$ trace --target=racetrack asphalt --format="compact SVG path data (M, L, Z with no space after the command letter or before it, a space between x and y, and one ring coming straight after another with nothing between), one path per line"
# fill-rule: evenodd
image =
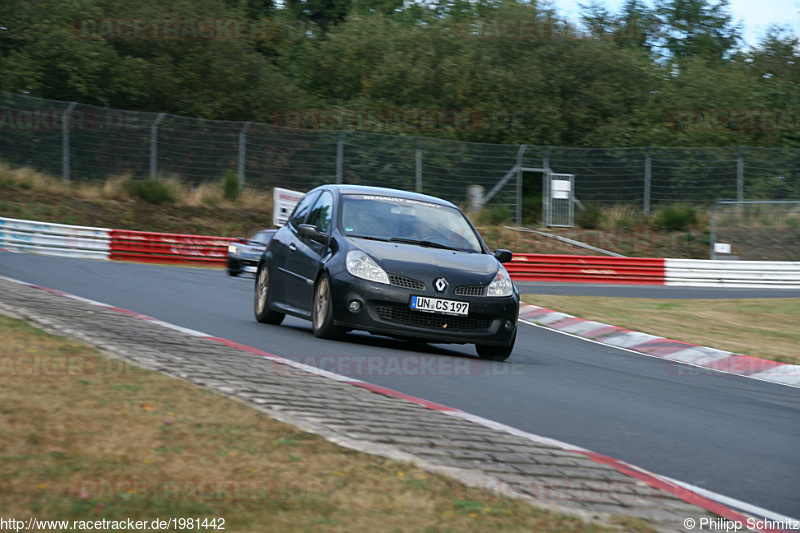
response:
M681 531L686 519L713 521L718 514L732 520L747 521L746 515L635 467L583 449L508 428L453 409L420 400L384 388L296 364L264 352L181 328L172 328L141 315L0 277L0 311L12 316L21 317L49 331L77 338L129 363L189 381L231 396L284 422L321 435L339 445L416 464L431 471L448 475L474 487L528 500L537 505L609 524L612 516L632 516L642 519L658 531Z
M458 349L431 347L423 350L422 355L409 352L407 346L399 353L396 341L380 341L373 337L353 335L347 343L322 343L308 336L306 324L299 320L274 329L254 324L251 316L244 318L246 329L253 330L253 337L244 337L245 342L255 346L267 336L274 341L280 340L271 333L283 335L289 348L273 343L269 344L282 355L290 349L290 353L312 353L304 350L314 350L321 354L337 355L345 348L352 354L371 354L367 357L396 359L403 363L415 357L463 361L494 373L474 377L480 381L468 377L450 381L464 388L462 396L439 394L438 387L448 381L431 376L401 383L407 391L430 400L439 401L451 405L451 401L468 406L466 411L475 412L481 404L504 396L472 388L478 385L491 387L493 383L512 394L520 393L519 386L531 379L540 394L530 400L533 411L523 405L509 405L505 408L490 409L488 418L509 420L516 429L527 419L513 419L514 414L529 415L536 412L535 422L541 422L550 409L560 406L553 414L555 423L542 432L537 429L534 433L550 435L566 429L567 438L557 435L559 439L571 442L586 436L605 438L602 434L623 430L622 439L638 445L632 448L655 458L660 466L668 463L656 453L666 451L655 443L667 436L654 426L649 429L633 427L649 419L674 422L673 427L681 427L677 442L669 438L671 447L681 448L680 439L685 439L688 451L697 446L695 455L698 467L720 455L718 466L712 466L714 473L702 473L700 479L709 480L728 464L733 467L731 457L742 456L738 451L726 457L733 449L724 449L738 441L747 442L756 449L762 446L775 452L777 458L781 453L773 446L795 448L797 432L789 428L783 437L773 430L775 425L786 425L792 418L793 407L781 403L797 396L789 393L778 395L770 389L737 381L697 380L665 376L663 365L650 379L644 367L652 366L627 357L611 365L605 364L607 359L612 362L617 356L611 351L587 354L587 358L577 358L582 341L569 341L567 336L551 343L543 333L535 333L512 357L518 364L494 365L484 368L484 363L461 355ZM151 280L146 284L153 285L151 293L147 293L144 285L137 285L136 280L155 271L147 265L124 265L82 261L60 261L28 256L6 261L7 257L0 257L1 274L12 270L29 280L39 278L39 283L103 300L114 299L121 308L128 303L160 318L187 325L179 310L193 308L209 310L208 323L192 319L190 326L208 331L213 327L219 332L220 318L233 318L239 312L221 300L229 296L249 300L246 294L252 291L250 281L241 279L226 279L218 272L193 269L160 268L155 275L158 280ZM597 402L589 390L580 390L591 385L591 380L603 385L598 389L607 404L627 413L627 417L601 421L592 404ZM193 302L191 294L185 294L192 287L209 288L209 280L213 286L219 285L225 295L209 293L209 302ZM713 443L738 425L743 438L727 439L725 448L714 451ZM629 394L625 389L635 384L631 379L643 382L653 400L652 406L645 396ZM757 458L753 456L753 466L761 471L764 483L776 485L777 479L769 468L761 469ZM559 392L573 385L580 388L572 389L573 401L564 402L557 397ZM796 463L784 461L779 467L786 471L791 487L792 471L797 472ZM759 476L739 472L745 483L759 488ZM669 414L665 401L672 401L672 407L681 407L692 415ZM703 432L703 425L711 431L704 442L696 440L696 435ZM788 512L796 515L792 497L783 489L783 494L788 497ZM143 310L136 301L150 301L148 309ZM582 417L567 421L565 415L571 416L585 411ZM529 361L530 346L535 348L536 358ZM75 278L84 279L86 287L79 288ZM563 367L563 363L575 361L579 366ZM646 445L648 431L656 440ZM585 448L597 449L596 444L579 444ZM622 396L616 399L606 395L613 391ZM523 376L507 375L511 371L524 372ZM604 362L602 371L591 361ZM581 369L587 371L587 381L581 378ZM249 302L245 301L245 315L249 314ZM706 410L711 416L708 420L702 420ZM765 416L764 424L752 424ZM735 474L742 465L737 464L732 469ZM720 402L720 409L712 408L715 402ZM675 394L686 397L676 402ZM393 383L387 378L381 386ZM368 381L381 381L369 376ZM639 292L641 286L630 288ZM606 290L620 287L602 287ZM795 457L793 451L786 457ZM685 480L686 476L673 476ZM551 381L559 378L561 383ZM697 476L689 481L696 482Z

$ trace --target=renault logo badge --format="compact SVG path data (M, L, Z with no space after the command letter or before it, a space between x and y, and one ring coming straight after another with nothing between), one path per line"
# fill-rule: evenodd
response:
M434 281L434 285L435 289L438 293L442 293L446 290L448 286L448 282L443 278L439 278Z

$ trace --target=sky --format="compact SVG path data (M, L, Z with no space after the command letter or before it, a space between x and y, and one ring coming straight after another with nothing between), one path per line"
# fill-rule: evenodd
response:
M765 34L768 27L772 24L786 26L796 35L800 35L800 0L729 0L728 10L733 16L733 22L742 22L744 30L743 36L746 46L755 46ZM566 16L569 20L578 22L580 14L579 4L589 4L591 0L550 0L559 15ZM612 14L616 14L621 10L624 0L597 0L602 4L606 6ZM653 7L653 0L644 0L647 5Z

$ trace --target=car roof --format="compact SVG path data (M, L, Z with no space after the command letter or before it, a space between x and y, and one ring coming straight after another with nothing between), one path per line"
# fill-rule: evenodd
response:
M361 194L390 196L444 205L452 207L457 207L452 203L443 199L419 193L390 188L357 185L343 184L337 184L335 185L327 185L326 188L334 189L338 190L340 194Z

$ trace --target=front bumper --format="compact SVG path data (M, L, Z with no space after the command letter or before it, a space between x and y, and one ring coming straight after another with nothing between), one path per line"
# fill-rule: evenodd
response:
M235 257L229 255L227 259L227 270L235 272L247 272L256 273L258 262L258 257L241 257L243 256Z
M450 294L441 294L370 282L342 273L332 284L335 325L396 337L419 339L429 342L444 343L468 343L503 346L511 342L516 331L519 308L519 298L516 293L507 297L461 296ZM411 295L425 296L469 302L469 313L466 317L418 311L410 309ZM360 309L356 312L350 311L350 303L354 301L360 302Z

